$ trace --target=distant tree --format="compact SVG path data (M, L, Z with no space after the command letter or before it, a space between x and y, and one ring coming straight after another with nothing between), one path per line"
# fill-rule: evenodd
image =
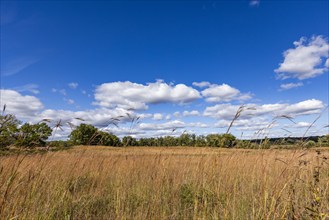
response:
M207 146L206 137L202 135L198 136L197 135L195 142L195 146L200 147L202 147Z
M15 143L16 146L27 147L45 146L46 145L46 141L51 134L52 130L47 124L43 122L43 123L34 124L30 124L26 123L19 128L19 134Z
M163 142L164 142L164 146L178 146L179 144L178 138L177 138L170 136L165 136Z
M185 133L181 135L180 136L178 139L179 145L182 146L193 146L195 145L195 141L196 137L195 134L189 134Z
M211 134L206 136L207 145L213 147L224 147L229 148L235 146L236 142L235 143L236 137L231 134Z
M116 136L112 134L106 132L100 131L98 131L98 135L96 139L98 145L109 146L120 146L121 144L120 139Z
M18 130L18 126L20 123L20 121L16 119L16 118L14 115L10 114L2 115L4 114L0 115L0 148L9 146L10 145L14 144L15 141L17 136Z
M138 143L136 139L130 136L124 136L122 140L122 145L125 146L137 146Z
M69 136L70 140L70 142L74 145L93 145L114 146L120 146L121 144L120 139L116 136L112 134L102 131L101 131L92 125L82 123L73 130Z
M95 127L94 126L82 123L73 130L69 136L71 142L75 145L97 145L97 143L98 129Z
M218 134L210 134L206 136L206 138L207 146L214 147L218 147L220 144L220 139Z
M140 138L138 141L138 145L141 146L152 146L150 142L149 138Z

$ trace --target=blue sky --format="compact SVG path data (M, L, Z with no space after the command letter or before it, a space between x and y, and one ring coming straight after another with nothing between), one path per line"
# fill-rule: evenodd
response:
M34 122L46 118L79 124L75 117L82 117L89 123L120 136L129 134L137 137L146 136L178 135L185 131L198 134L223 133L240 105L256 109L244 111L231 132L239 137L251 138L258 135L277 136L294 136L303 135L307 128L322 111L321 117L310 130L309 134L328 134L328 112L325 108L328 104L328 51L329 1L240 1L45 1L1 1L1 106L7 104L7 112L16 114L23 121ZM119 127L104 126L111 118L121 116ZM128 114L132 117L140 117L139 123L130 127ZM295 123L284 119L278 119L279 114L293 117ZM70 131L68 125L64 133L57 133L58 138L64 138Z

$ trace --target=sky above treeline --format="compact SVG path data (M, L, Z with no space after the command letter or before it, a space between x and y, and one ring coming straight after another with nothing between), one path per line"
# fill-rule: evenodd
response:
M255 0L221 1L83 1L1 1L1 88L0 92L1 108L6 104L6 113L13 113L23 122L37 123L43 119L51 119L51 127L60 120L63 126L56 134L56 138L65 139L72 129L69 125L77 125L82 122L92 124L105 131L111 132L119 136L130 135L136 137L157 137L167 135L179 135L185 132L206 135L212 133L225 133L236 113L242 105L243 110L230 131L239 138L279 137L328 134L328 93L329 45L328 41L329 13L329 2L324 0L276 1Z

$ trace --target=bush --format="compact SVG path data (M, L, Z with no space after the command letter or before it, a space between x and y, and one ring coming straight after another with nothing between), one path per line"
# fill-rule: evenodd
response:
M30 124L26 123L19 129L19 134L15 143L16 146L27 147L45 146L46 145L46 141L51 134L52 130L47 124L43 122L43 123L34 124Z
M315 141L311 140L308 141L303 144L304 147L309 148L314 147L316 145Z
M319 138L318 142L321 147L328 147L329 145L329 134L326 135Z
M247 149L252 147L252 143L250 141L246 140L238 140L236 143L236 148L240 148Z
M261 141L261 142L259 146L261 149L269 149L271 146L270 140L266 137Z

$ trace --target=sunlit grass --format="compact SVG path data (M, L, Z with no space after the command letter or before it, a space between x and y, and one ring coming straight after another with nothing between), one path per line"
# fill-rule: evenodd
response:
M329 158L329 148L302 150L255 150L181 147L167 148L120 148L85 146L64 151L41 154L0 157L0 219L304 219L325 219L329 209Z

